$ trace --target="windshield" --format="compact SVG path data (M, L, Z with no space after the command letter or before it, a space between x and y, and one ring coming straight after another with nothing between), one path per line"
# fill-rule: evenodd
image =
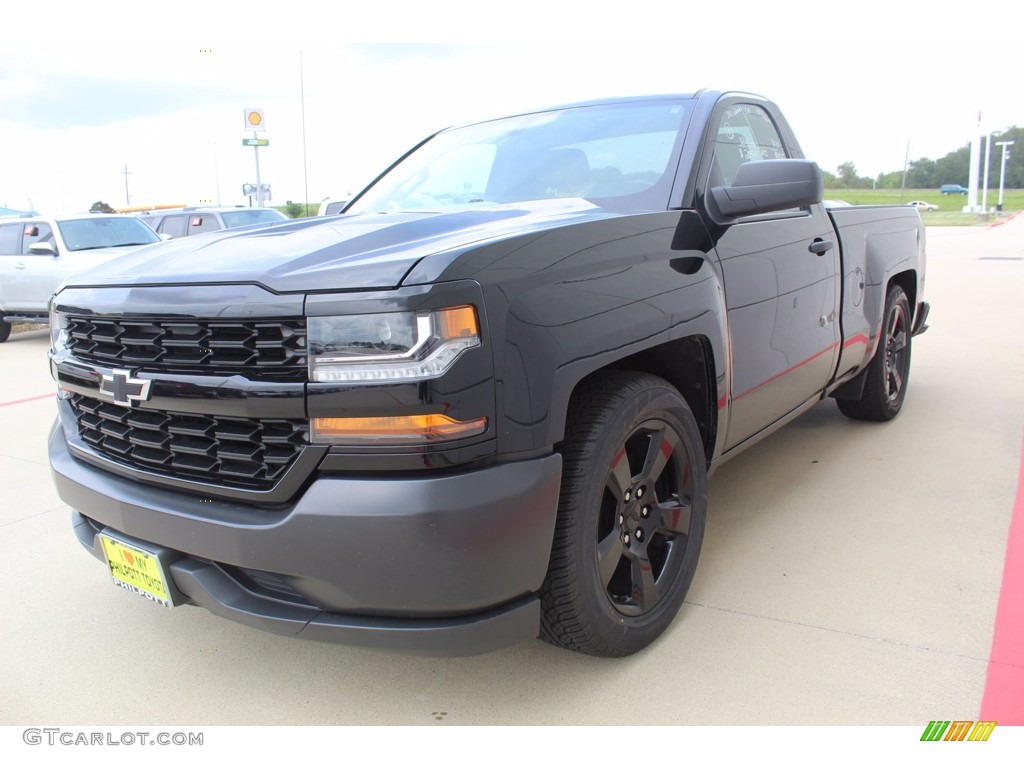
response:
M670 166L689 108L689 101L657 101L570 108L502 119L441 132L407 156L357 199L346 213L432 210L493 205L557 198L582 197L609 208L632 210L666 209L674 168Z
M223 212L222 215L226 229L254 224L277 222L289 219L286 215L274 209L242 209L237 211Z
M159 236L149 227L133 215L121 217L91 217L56 222L68 251L77 251L111 247L141 245L160 242Z

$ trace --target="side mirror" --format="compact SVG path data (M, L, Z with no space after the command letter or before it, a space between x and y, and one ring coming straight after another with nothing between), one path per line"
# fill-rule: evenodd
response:
M822 173L814 161L794 159L749 161L740 166L732 186L713 187L707 197L709 212L718 224L727 224L741 217L807 206L821 202L823 198L824 184Z
M162 241L166 241L171 240L173 236L167 233L160 233L159 236Z
M58 255L55 245L51 242L45 241L31 244L28 249L30 254L39 255L48 255L54 257Z

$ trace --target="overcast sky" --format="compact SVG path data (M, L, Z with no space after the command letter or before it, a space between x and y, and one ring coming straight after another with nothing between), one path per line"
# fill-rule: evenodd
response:
M909 140L911 158L940 156L971 140L980 110L990 131L1024 124L1021 54L1014 44L1015 3L986 3L987 17L949 12L947 4L755 2L736 0L695 11L685 2L539 2L397 1L363 8L351 3L267 3L256 0L238 3L85 4L39 3L9 24L0 56L0 206L51 211L83 210L99 199L121 208L129 195L131 205L243 203L242 184L255 181L254 150L242 146L244 108L264 109L269 146L260 150L261 181L272 184L273 204L354 193L396 156L431 132L451 124L601 96L689 92L704 87L756 92L779 103L809 156L830 172L849 159L863 176L901 169Z

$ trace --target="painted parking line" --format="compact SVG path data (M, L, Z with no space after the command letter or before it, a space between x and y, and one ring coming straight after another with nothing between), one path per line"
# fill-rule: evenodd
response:
M1024 725L1024 444L1022 452L1018 487L1008 536L1002 584L998 604L992 646L986 679L986 685L979 719L996 721L1001 725Z
M1019 215L1024 214L1024 209L1017 211L1013 214L1005 219L1001 218L989 225L988 229L1000 226L1014 219Z
M55 397L54 393L46 393L48 394L39 395L27 398L0 403L0 408L39 400L49 398L53 398Z

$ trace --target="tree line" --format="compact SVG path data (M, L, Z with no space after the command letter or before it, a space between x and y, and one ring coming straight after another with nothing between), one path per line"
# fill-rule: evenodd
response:
M970 145L966 144L936 160L922 158L908 162L905 187L911 189L921 189L938 188L944 184L958 184L967 187L970 165ZM1002 185L1006 188L1024 188L1024 129L1014 126L1002 132L993 134L991 152L989 160L989 188L998 188L1003 149L997 146L996 142L1015 141L1015 145L1006 147L1006 175ZM881 174L874 178L859 175L853 162L848 161L838 166L837 173L823 171L826 188L901 188L903 184L903 169ZM984 180L985 142L982 142L979 158L979 184Z

